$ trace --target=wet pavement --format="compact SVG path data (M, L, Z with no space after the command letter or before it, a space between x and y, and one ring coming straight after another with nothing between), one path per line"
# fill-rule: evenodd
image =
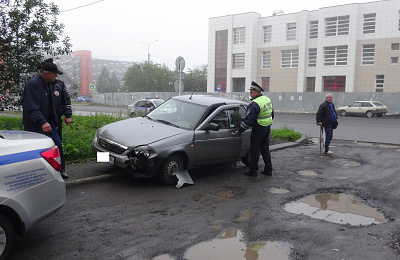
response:
M173 217L166 225L167 230L178 230L180 225L186 232L176 234L174 241L185 234L190 236L189 241L199 241L189 245L184 238L182 245L168 243L167 248L153 245L157 240L144 240L146 229L141 236L141 243L151 243L153 249L141 255L138 259L170 260L185 259L241 259L245 260L280 259L400 259L400 224L399 220L400 208L400 159L400 145L396 145L338 140L333 140L331 145L332 155L320 154L318 140L305 138L298 143L281 144L272 147L273 177L261 175L254 177L243 176L244 166L239 164L221 168L189 171L195 185L183 187L179 192L174 192L174 200L161 201L163 210L158 212L163 216ZM106 163L88 162L90 163L67 165L70 178L66 184L70 187L101 181L122 178L124 172ZM190 221L196 216L200 214L200 219ZM155 192L164 190L155 186ZM171 185L171 192L178 189Z

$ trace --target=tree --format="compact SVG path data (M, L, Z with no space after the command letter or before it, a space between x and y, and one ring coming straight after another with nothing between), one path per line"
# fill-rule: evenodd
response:
M105 67L103 67L101 72L96 83L96 87L98 92L101 93L107 93L118 92L120 87L120 84L115 72L112 73L111 78L108 69Z
M155 64L151 62L150 63L146 61L146 62L135 63L134 65L129 68L125 74L124 79L125 83L124 90L132 92L154 92L158 91L165 92L170 92L174 91L173 81L174 83L173 75L175 74L165 65Z
M45 56L57 57L59 55L67 54L71 53L71 45L67 36L62 39L64 24L59 24L57 19L59 12L58 7L53 3L49 4L43 3L43 0L1 0L0 5L0 94L7 94L11 92L22 92L23 86L32 75L37 72L37 66L43 61Z
M198 68L197 68L193 70L189 68L187 74L186 72L185 79L183 80L184 86L184 91L188 91L193 92L191 91L198 92L207 92L207 65L202 65L200 69Z

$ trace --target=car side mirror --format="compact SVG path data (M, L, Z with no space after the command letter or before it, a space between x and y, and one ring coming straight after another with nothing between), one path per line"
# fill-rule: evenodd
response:
M219 131L220 127L218 124L214 123L209 123L204 129L204 130Z

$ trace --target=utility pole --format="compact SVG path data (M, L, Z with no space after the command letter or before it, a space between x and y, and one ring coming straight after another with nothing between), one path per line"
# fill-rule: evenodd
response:
M159 40L156 40L150 43L141 42L139 43L146 44L147 45L148 51L148 63L150 63L150 57L149 46L154 43L158 41Z

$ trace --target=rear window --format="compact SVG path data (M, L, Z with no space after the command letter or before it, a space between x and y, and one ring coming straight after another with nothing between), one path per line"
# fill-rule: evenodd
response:
M378 102L374 101L376 102L371 102L376 106L384 106L382 103Z

